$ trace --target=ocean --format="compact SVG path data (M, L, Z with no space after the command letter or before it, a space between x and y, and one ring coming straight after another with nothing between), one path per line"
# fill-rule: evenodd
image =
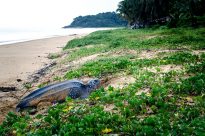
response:
M110 28L69 28L65 29L61 28L59 29L52 29L42 30L44 29L38 30L8 30L6 29L0 30L0 45L4 45L21 42L33 40L47 38L62 36L77 34L84 34L93 32L99 30L103 30L112 29Z

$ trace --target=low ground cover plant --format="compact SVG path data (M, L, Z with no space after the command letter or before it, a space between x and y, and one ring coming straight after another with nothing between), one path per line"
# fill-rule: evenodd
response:
M136 54L122 54L116 57L105 55L100 56L90 61L88 61L76 68L68 70L63 77L56 77L56 79L68 79L86 77L97 77L101 79L109 77L122 76L131 76L136 79L134 83L131 83L123 88L114 88L110 86L106 88L102 87L91 94L88 99L82 100L74 100L67 98L66 102L50 107L46 114L40 114L33 116L28 114L22 115L18 115L14 113L9 113L4 122L0 126L0 135L80 135L104 135L108 134L127 135L198 135L200 136L205 134L205 79L204 62L205 58L204 49L205 47L204 28L193 29L189 28L179 28L175 29L152 29L134 30L122 29L101 31L95 32L81 39L75 39L67 43L64 49L71 52L65 59L64 63L77 60L81 57L84 57L98 53L125 51L128 50L134 50ZM157 56L152 58L143 58L139 57L144 50L151 54L157 51L169 50L161 56ZM162 69L165 66L170 66L170 69L166 71ZM180 66L182 69L171 69L175 66ZM93 46L88 48L85 47L91 45Z

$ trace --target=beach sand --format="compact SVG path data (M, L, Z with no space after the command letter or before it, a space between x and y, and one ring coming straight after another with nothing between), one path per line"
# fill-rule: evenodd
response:
M45 67L46 64L51 64L52 60L48 58L49 53L54 53L61 52L63 47L65 46L68 41L77 38L87 35L88 34L83 34L79 35L63 36L58 37L48 38L35 40L24 42L7 45L1 45L0 48L0 87L16 87L17 89L16 91L12 92L13 91L7 92L2 92L0 89L0 125L9 111L15 111L15 107L16 105L28 90L27 89L23 87L23 83L27 82L29 80L28 77L33 74L40 69ZM18 83L17 79L21 79L23 81L19 82Z
M53 53L60 52L64 46L65 46L68 41L74 38L79 37L79 35L73 35L69 36L65 36L49 38L35 40L24 42L7 45L1 45L0 48L0 87L3 86L11 86L17 82L17 79L21 79L23 81L27 80L28 76L51 62L47 57L49 53Z

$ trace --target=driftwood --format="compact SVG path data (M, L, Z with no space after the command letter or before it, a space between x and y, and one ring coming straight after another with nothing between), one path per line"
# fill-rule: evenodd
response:
M7 92L16 91L16 87L0 87L0 91L3 92Z

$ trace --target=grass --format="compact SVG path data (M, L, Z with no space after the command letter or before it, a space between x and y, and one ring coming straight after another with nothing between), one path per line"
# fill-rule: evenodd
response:
M81 47L81 48L77 50L73 50L75 51L69 53L65 61L72 61L76 59L80 59L79 58L91 55L102 52L107 52L108 50L107 51L107 46L103 45L96 45L98 46L97 48L95 47L85 48L87 47Z
M50 107L47 114L39 114L32 117L29 115L17 115L11 112L0 126L0 134L3 135L104 135L108 134L131 135L204 135L205 131L205 84L205 53L198 54L193 52L193 50L199 50L203 51L205 47L204 28L193 29L189 28L179 28L175 29L148 29L132 30L122 29L101 31L95 32L81 39L75 39L69 42L64 49L70 52L63 62L76 61L80 58L89 56L97 53L102 54L106 52L112 52L109 54L103 55L96 58L92 61L88 61L77 68L68 70L63 77L52 77L56 80L86 77L97 77L101 79L120 74L130 75L136 79L136 81L121 89L110 86L106 89L102 87L91 94L88 99L82 100L74 100L67 98L66 102ZM162 55L151 58L140 58L139 55L142 51L146 50L151 53L156 50L164 50L171 49L175 52L158 53ZM162 72L161 67L168 65L173 66L175 65L183 68L180 70L171 70L167 72ZM128 50L134 50L139 54L121 54L116 57L111 56L116 52L121 51L126 52ZM156 72L148 70L144 68L155 68ZM143 92L144 89L150 90L147 92ZM141 94L137 94L137 92L142 92Z
M157 29L158 30L147 29L137 30L139 31L123 29L112 31L113 30L95 32L89 35L82 39L75 39L71 41L66 45L64 49L66 49L76 47L82 47L88 45L96 45L100 44L109 45L111 49L112 48L122 47L123 48L145 49L159 48L178 49L186 47L186 48L191 49L201 49L205 48L204 29L204 28L199 29L195 30L190 28L182 29L176 28L178 29L161 29L163 30ZM151 37L154 36L153 38L148 38Z

